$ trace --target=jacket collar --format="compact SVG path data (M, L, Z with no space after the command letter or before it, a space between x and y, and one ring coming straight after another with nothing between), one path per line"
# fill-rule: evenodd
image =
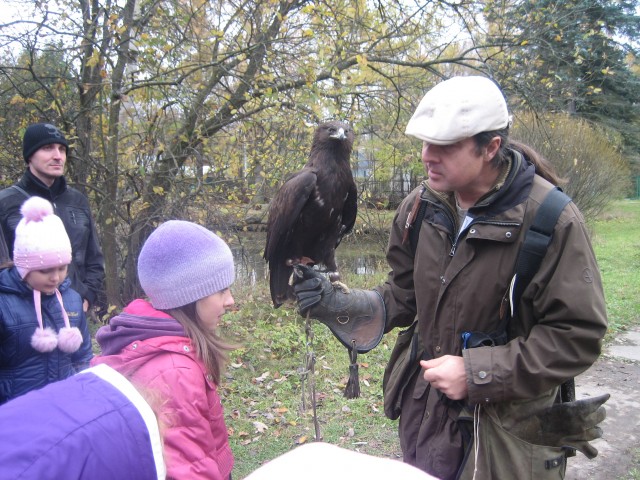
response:
M509 163L504 172L490 191L482 197L479 200L469 211L475 216L481 216L492 217L497 215L518 205L526 200L531 190L535 173L535 167L530 163L526 159L520 152L510 149Z
M145 340L158 337L187 337L184 329L180 323L165 313L157 310L144 300L138 299L127 306L121 314L112 318L108 324L99 329L96 335L96 339L102 350L103 355L117 354L128 345L137 340Z
M46 185L31 172L29 168L27 168L21 180L18 182L18 186L22 188L29 193L41 197L52 200L67 190L67 185L65 177L61 176L55 179L53 184L49 187Z

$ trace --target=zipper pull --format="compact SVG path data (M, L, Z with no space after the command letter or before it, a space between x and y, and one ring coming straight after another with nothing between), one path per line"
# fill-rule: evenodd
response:
M467 345L468 341L471 336L471 332L463 332L461 336L462 338L463 343L462 348L463 350L467 349Z

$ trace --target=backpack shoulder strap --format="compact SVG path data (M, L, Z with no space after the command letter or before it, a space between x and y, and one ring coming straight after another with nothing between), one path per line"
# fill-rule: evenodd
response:
M501 314L499 324L494 331L487 333L467 332L463 333L464 348L479 346L488 336L491 345L502 345L508 342L508 325L511 319L515 317L518 303L524 290L537 271L551 241L558 218L564 208L571 200L557 186L546 195L525 235L523 243L520 248L515 267L515 271L509 290L509 303L511 307L510 314Z
M526 233L524 241L520 249L516 263L514 282L511 294L512 316L515 312L515 308L524 290L538 270L553 236L554 229L560 214L571 199L556 186L546 196L535 215L533 222Z
M26 198L30 198L31 195L22 188L15 184L8 188L12 188L18 191L23 194Z
M421 228L422 223L425 215L427 201L422 197L426 187L423 185L422 189L415 199L414 204L408 216L405 226L402 243L405 244L408 240L410 244L411 250L414 255L416 251Z

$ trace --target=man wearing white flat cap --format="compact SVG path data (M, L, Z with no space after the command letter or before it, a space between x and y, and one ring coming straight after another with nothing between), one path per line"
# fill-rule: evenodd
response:
M404 461L442 479L545 479L565 477L566 453L578 450L592 459L598 452L589 442L602 434L597 424L604 418L604 397L583 402L561 403L560 386L588 368L598 357L607 325L604 296L599 271L581 213L571 201L562 209L541 264L519 297L511 295L517 255L542 201L559 181L550 164L530 148L509 139L510 118L505 98L494 81L480 76L453 77L436 85L424 96L406 127L406 133L422 141L422 159L428 179L407 197L398 209L391 229L387 257L391 270L386 283L374 289L380 296L386 314L385 331L402 328L384 377L385 414L399 421L399 434ZM312 278L296 284L300 312L322 320L331 315L331 304L348 304L342 297L352 294L333 289L328 282ZM344 318L358 318L359 312L348 311ZM309 294L317 284L317 299Z

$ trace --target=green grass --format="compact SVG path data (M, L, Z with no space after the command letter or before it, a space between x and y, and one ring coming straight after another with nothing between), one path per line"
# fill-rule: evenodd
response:
M640 480L640 449L636 448L629 452L632 458L631 468L627 474L619 480Z
M315 440L315 426L309 386L309 377L304 375L308 352L313 352L316 358L314 379L316 393L317 419L322 439L327 442L374 455L398 458L400 454L396 423L386 419L383 413L381 382L385 365L395 340L395 333L383 338L380 346L369 353L358 357L361 395L358 399L345 399L343 393L348 377L348 353L324 326L316 322L312 322L312 338L308 340L305 334L305 321L290 308L272 309L266 285L257 285L243 291L233 291L239 311L226 315L222 326L227 337L243 345L232 354L226 380L221 389L231 444L236 461L233 478L242 478L265 462L301 444ZM362 287L371 287L382 281L382 274L365 278L370 284ZM347 283L355 288L365 280L354 276L346 279Z
M614 203L612 207L594 223L592 240L602 275L606 298L609 323L608 340L613 335L633 325L640 323L640 200L625 200Z

